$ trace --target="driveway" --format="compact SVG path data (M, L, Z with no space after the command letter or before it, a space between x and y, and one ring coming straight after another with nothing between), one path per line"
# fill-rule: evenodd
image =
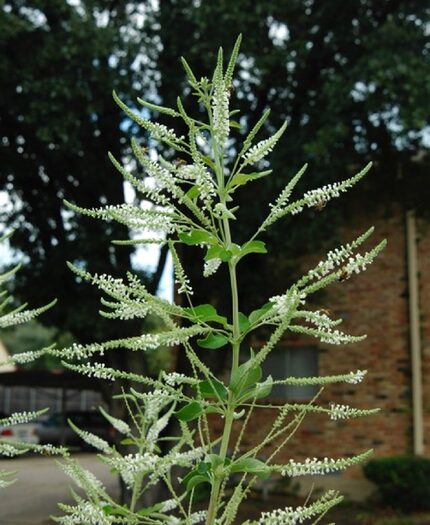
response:
M16 471L17 480L12 486L0 490L0 525L46 525L54 523L48 516L62 513L57 507L57 502L73 503L68 487L73 483L56 464L54 459L46 457L29 456L8 460L0 460L0 470ZM99 478L113 495L118 494L118 485L117 476L109 472L109 468L98 460L95 454L82 453L74 456L84 466Z

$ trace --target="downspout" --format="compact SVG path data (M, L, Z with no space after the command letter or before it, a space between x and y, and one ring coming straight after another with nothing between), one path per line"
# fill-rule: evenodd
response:
M414 210L406 212L406 230L407 252L408 276L409 298L409 316L412 383L412 400L413 422L413 451L415 455L422 455L424 451L423 410L422 377L421 352L420 317L419 302L419 295L418 272L416 238L416 223Z

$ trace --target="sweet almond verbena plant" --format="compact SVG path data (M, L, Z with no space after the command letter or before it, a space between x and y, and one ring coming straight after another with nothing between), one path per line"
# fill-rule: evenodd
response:
M191 90L207 117L200 121L187 114L179 97L175 110L138 100L145 109L184 121L189 133L180 137L173 130L132 111L114 93L114 98L125 113L152 137L179 153L181 162L171 162L132 139L132 151L146 175L133 174L110 154L114 165L142 198L143 206L125 204L87 210L68 203L73 211L104 220L117 221L145 234L127 243L168 243L173 261L177 291L184 299L176 305L150 294L137 276L130 273L123 279L90 273L80 266L70 265L72 271L104 292L102 315L112 319L141 319L150 314L160 317L166 328L165 332L60 349L52 348L13 356L15 362L26 362L46 352L62 357L66 367L88 376L111 381L126 379L139 386L121 395L129 415L127 422L102 412L122 436L122 447L115 447L87 431L74 427L83 440L99 450L99 458L121 477L129 493L128 504L120 503L108 494L102 482L61 449L51 449L65 456L61 466L85 492L75 496L75 505L61 505L64 515L55 519L64 525L154 524L189 525L203 521L208 525L229 525L237 521L239 507L256 483L273 475L291 477L340 471L369 457L370 450L349 458L310 458L303 462L292 459L280 464L276 459L308 413L322 413L335 420L359 417L375 413L377 409L361 410L346 405L332 404L325 406L316 403L324 385L339 382L358 384L367 371L343 371L331 377L289 377L276 381L263 373L262 364L287 331L314 336L322 342L332 344L355 343L365 337L345 334L337 328L341 320L331 318L326 311L307 308L308 297L330 284L365 270L385 245L383 241L365 254L357 251L373 230L334 250L293 285L247 316L240 311L237 277L238 267L250 253L266 253L263 233L276 222L307 208L321 207L356 184L369 170L370 164L352 178L309 191L296 200L291 200L293 190L307 168L305 164L269 206L267 216L252 237L242 245L235 243L234 227L236 219L235 195L243 185L271 175L269 170L258 171L262 160L268 156L287 128L285 123L269 139L256 139L268 116L267 111L252 128L231 163L227 151L234 113L230 107L233 74L239 51L240 37L225 68L221 48L212 79L196 77L184 59L183 64ZM162 372L157 379L107 367L101 356L108 351L155 349L161 345L181 346L190 363L191 375ZM180 252L188 246L201 246L203 275L210 278L223 263L228 267L229 282L225 289L231 296L231 317L225 318L210 304L193 304L193 289L181 263ZM265 513L248 525L289 525L320 522L330 508L343 498L333 490L315 500L309 499L303 506L282 508ZM274 385L320 385L320 390L309 403L272 404L267 400ZM278 412L263 441L244 451L243 440L254 410L266 407ZM205 364L204 353L217 348L230 365L225 382ZM254 350L240 349L245 336L264 326L268 339ZM160 483L170 492L167 499L144 506L145 495ZM208 414L221 418L223 425L221 437L212 437ZM210 492L206 508L196 496L204 485ZM176 420L182 432L165 435L170 419ZM236 440L232 436L233 421L241 427ZM163 455L160 444L170 443L170 448Z

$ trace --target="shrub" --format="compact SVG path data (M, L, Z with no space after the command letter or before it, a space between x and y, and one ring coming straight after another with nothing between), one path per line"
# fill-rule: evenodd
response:
M395 456L391 457L380 458L369 461L363 468L365 476L377 485L383 499L385 503L389 504L391 507L405 511L416 510L430 510L430 459L420 457L408 456Z

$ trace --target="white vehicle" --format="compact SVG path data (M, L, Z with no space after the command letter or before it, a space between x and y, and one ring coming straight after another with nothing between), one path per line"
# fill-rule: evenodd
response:
M0 441L16 441L33 444L38 444L40 440L38 433L38 425L35 423L22 423L20 424L16 424L12 426L5 426L0 425ZM3 419L7 417L6 415L0 414L0 419Z

